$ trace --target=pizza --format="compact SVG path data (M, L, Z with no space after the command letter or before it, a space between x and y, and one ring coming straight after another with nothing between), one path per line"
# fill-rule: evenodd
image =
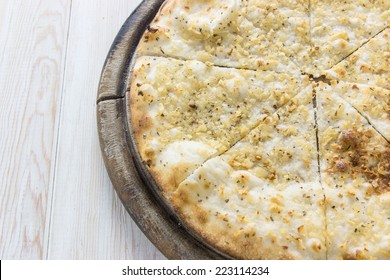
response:
M140 40L132 65L129 88L129 121L138 153L165 203L189 232L205 244L226 256L238 259L390 259L390 24L390 2L363 0L330 1L326 0L166 0Z

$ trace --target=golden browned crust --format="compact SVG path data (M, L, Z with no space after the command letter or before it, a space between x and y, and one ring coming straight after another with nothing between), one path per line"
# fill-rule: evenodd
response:
M185 166L178 167L164 172L160 169L156 167L156 155L154 149L148 149L147 143L143 138L150 137L151 129L155 128L154 119L149 113L144 103L151 102L151 97L149 96L140 89L142 85L137 83L137 77L143 70L146 65L144 65L134 71L130 87L130 106L132 130L137 144L138 150L145 166L148 168L157 185L161 188L164 196L168 196L176 187L180 183L180 179L176 178L185 172Z
M137 69L133 74L131 81L130 88L130 105L131 119L132 129L137 143L142 143L141 139L146 131L153 127L153 122L152 118L144 108L140 98L144 96L143 91L138 88L142 85L136 83L137 77L141 69ZM143 150L142 146L138 146L141 152Z
M288 246L281 246L277 244L273 244L271 248L264 245L262 237L257 235L254 229L244 228L239 233L233 234L228 227L219 225L211 220L210 213L198 206L196 201L191 201L188 194L185 189L181 189L172 195L172 203L174 206L176 211L185 222L186 226L193 232L198 234L198 236L212 246L236 259L247 259L251 260L260 259L278 259L283 260L296 259L298 258L288 252Z

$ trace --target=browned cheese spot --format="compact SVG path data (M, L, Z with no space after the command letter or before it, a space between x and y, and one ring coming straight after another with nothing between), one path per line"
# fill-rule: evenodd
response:
M339 76L343 78L344 77L346 76L346 72L343 70L339 70L337 71L339 75Z
M361 137L357 131L353 130L346 130L348 131L343 131L340 135L338 141L339 147L342 151L349 150L349 149L353 150L357 148L359 144L359 137Z
M379 193L385 193L389 191L390 191L390 148L386 148L386 149L381 155L378 166L378 177L376 178L375 185L375 190Z
M352 87L352 89L357 90L359 90L359 87L358 86L354 84Z
M344 253L342 256L343 260L356 260L356 259L355 255L354 255L350 253Z
M390 191L390 147L388 145L382 149L367 149L369 141L373 136L373 132L369 130L358 131L354 130L346 130L341 133L337 141L336 154L331 163L328 172L335 173L339 173L362 174L372 185L376 193L382 194Z
M339 172L348 172L350 169L350 165L351 165L349 161L344 159L340 159L335 162L335 170Z
M356 250L355 253L344 253L342 256L343 259L346 260L362 260L367 259L367 255L368 251L365 247L363 250Z

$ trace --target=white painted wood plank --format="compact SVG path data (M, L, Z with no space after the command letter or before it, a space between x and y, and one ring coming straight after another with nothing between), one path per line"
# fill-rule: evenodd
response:
M99 146L96 124L96 94L101 71L106 55L113 40L120 27L140 1L118 0L73 0L65 77L56 169L48 257L50 259L158 259L163 257L138 229L127 214L115 194L105 170Z
M51 169L57 132L56 125L56 117L58 113L58 102L60 95L70 7L70 0L25 1L21 0L0 0L0 7L0 168L0 259L38 259L45 258L44 253L47 243L44 236L50 197L48 197L52 173Z

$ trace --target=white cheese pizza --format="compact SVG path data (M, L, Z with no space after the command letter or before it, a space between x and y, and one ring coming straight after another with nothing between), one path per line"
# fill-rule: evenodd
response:
M141 159L165 203L172 209L188 231L204 243L222 253L236 259L390 259L390 98L389 45L390 1L352 0L339 1L321 0L166 0L140 40L133 62L129 94L130 127Z

